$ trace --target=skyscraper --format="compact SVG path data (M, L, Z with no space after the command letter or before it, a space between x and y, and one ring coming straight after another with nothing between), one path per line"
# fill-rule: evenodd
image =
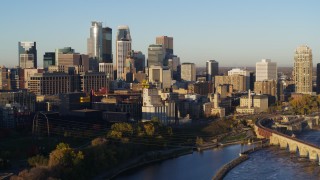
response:
M43 57L43 68L47 70L49 66L53 66L56 65L55 52L45 52L44 56Z
M117 75L117 79L121 79L124 71L124 66L126 58L128 54L131 50L131 41L130 31L128 26L119 26L118 29L116 43L116 61Z
M174 56L173 53L173 37L163 36L158 36L160 37L156 37L156 44L161 44L163 46L165 53L165 57L163 61L163 65L166 66L168 66L168 60L172 58Z
M294 71L293 75L294 75L295 88L295 92L298 93L307 94L311 94L312 92L312 72L313 68L312 57L312 52L311 48L305 45L302 45L297 48L295 52L294 59Z
M160 37L156 37L156 44L160 44L163 45L164 48L167 54L173 54L173 37L163 36L158 36Z
M277 80L277 63L275 62L271 62L271 60L269 59L262 59L261 62L257 62L256 65L256 81L276 80Z
M19 67L23 69L26 68L37 68L37 55L36 42L20 42L18 43L19 57Z
M87 49L89 57L90 58L95 58L99 60L100 61L102 61L102 23L100 22L92 21L91 24L90 32L90 36L87 40Z
M215 79L213 77L219 74L219 63L217 61L213 60L210 60L206 62L206 67L207 77L207 81L212 81L212 79Z
M182 63L181 68L181 79L187 81L196 81L196 67L194 63Z
M89 57L89 58L97 60L99 62L112 63L112 29L108 27L102 27L102 22L92 21L91 24L90 32L90 36L87 40L87 50Z
M147 64L149 68L152 66L163 66L163 62L165 58L165 50L161 44L150 44L148 48L148 57Z
M102 50L103 48L102 55L102 61L105 63L111 63L113 62L112 49L112 29L108 27L104 27L103 29L102 27Z

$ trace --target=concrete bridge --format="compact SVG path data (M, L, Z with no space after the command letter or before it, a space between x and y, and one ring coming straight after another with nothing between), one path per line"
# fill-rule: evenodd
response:
M258 138L264 138L269 139L270 144L272 145L276 145L280 146L281 149L287 149L292 153L298 154L301 157L309 158L310 160L319 161L320 157L320 147L310 143L305 142L296 138L280 133L265 126L272 122L272 119L265 118L263 119L257 120L255 124L255 131L257 135Z

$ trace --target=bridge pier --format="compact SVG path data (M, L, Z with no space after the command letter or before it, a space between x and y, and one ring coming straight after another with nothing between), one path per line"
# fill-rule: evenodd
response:
M317 161L318 160L318 156L316 152L311 152L309 155L309 159L313 161Z
M297 151L297 145L293 144L289 144L289 149L290 153L296 153Z
M299 149L299 154L301 158L307 158L308 156L308 151L304 149Z
M280 141L280 149L286 149L287 147L287 142L282 141L281 143Z

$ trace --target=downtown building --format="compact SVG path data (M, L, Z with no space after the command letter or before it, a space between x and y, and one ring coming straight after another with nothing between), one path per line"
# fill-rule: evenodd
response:
M163 65L166 66L168 66L168 60L172 58L174 53L173 48L173 37L163 36L160 36L156 37L156 44L162 45L163 49L164 47L165 53L165 57L163 61Z
M89 58L90 66L90 70L97 71L98 71L98 63L111 63L113 62L112 51L112 29L108 27L104 27L102 26L102 22L92 21L91 23L90 32L90 36L87 40L87 51Z
M256 65L256 81L274 80L277 80L277 63L275 62L271 62L271 60L269 59L262 59L261 62L257 62Z
M215 80L214 82L216 90L219 86L224 85L229 85L228 91L229 93L238 92L244 92L248 90L247 85L247 77L243 75L237 74L232 74L234 75L222 76L215 76Z
M219 63L217 61L213 60L210 60L206 62L206 69L207 77L207 81L211 81L214 80L214 76L218 75L219 73Z
M158 44L150 44L148 48L148 57L147 64L149 69L152 66L163 66L164 61L165 57L165 50L163 46L164 45Z
M313 68L312 56L312 52L311 48L305 45L303 45L298 47L295 51L294 58L294 63L293 76L295 84L295 91L296 93L307 94L312 94L312 78L313 72L312 74Z
M262 59L261 62L257 62L256 65L256 80L254 84L254 92L258 94L265 95L267 95L269 99L268 102L271 104L276 102L279 98L277 94L278 79L277 75L277 63L275 62L271 62L271 60L269 59Z
M19 63L19 67L23 69L26 68L37 68L37 55L36 42L20 42L18 43Z
M123 79L124 68L125 66L125 61L129 52L131 51L131 45L132 41L129 28L128 26L119 26L118 29L116 43L116 61L117 79Z
M196 81L196 65L193 63L182 63L181 68L181 80L188 81Z

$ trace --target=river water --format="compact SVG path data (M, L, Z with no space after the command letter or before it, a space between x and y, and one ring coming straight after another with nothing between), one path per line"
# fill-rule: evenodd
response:
M218 170L222 166L238 156L241 148L248 148L240 145L231 145L222 148L218 148L201 152L195 152L191 154L172 159L167 160L130 171L116 178L118 180L151 180L194 180L210 180ZM285 150L281 150L277 147L270 147L251 154L249 159L236 167L228 173L225 179L276 179L295 179L299 180L320 179L320 167L316 162L311 162L305 158L300 158L293 154L291 154ZM298 138L315 144L320 146L320 131L309 131L297 136Z

